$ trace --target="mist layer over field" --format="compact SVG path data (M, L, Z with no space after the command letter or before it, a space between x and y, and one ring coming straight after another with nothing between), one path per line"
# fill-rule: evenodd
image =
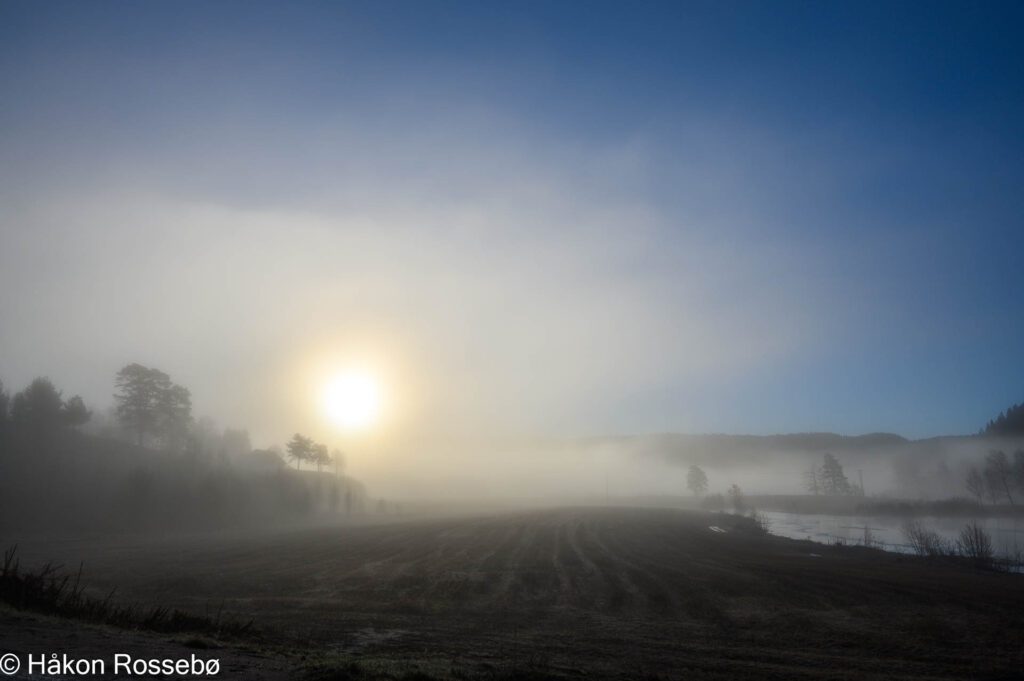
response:
M806 475L828 453L835 455L854 484L863 480L866 495L876 497L932 499L972 496L964 484L970 468L980 466L991 450L1015 451L1024 445L1019 438L981 437L951 437L912 441L895 435L877 434L857 437L812 433L781 436L747 436L670 434L607 438L488 440L452 443L432 449L425 444L414 461L384 452L362 469L374 489L385 495L414 499L437 498L469 500L497 500L546 503L634 499L645 496L692 497L687 485L688 468L695 464L707 473L710 493L724 493L734 483L752 495L791 495L808 493Z

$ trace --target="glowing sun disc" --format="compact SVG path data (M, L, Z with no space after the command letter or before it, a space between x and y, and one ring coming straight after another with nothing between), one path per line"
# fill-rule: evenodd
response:
M371 374L360 371L351 371L337 375L325 386L322 397L322 407L328 419L337 426L347 430L358 430L365 429L375 424L379 420L382 403L382 397L379 383Z

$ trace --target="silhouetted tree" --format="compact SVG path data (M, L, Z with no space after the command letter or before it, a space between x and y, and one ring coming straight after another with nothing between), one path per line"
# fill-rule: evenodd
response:
M170 377L164 372L134 363L122 368L117 374L116 383L119 392L115 395L117 416L123 425L136 435L137 444L143 445L147 436L159 436L167 448L178 449L185 442L191 422L191 398L188 389L171 382Z
M1014 483L1018 491L1024 494L1024 450L1019 449L1014 452L1011 470L1011 475Z
M4 389L2 381L0 381L0 430L7 424L9 417L9 407L10 399L8 394Z
M850 494L852 489L840 463L831 453L825 453L820 471L820 480L823 492L829 495L837 495Z
M812 494L817 495L822 494L822 488L820 470L818 465L812 463L808 470L804 472L803 477L805 489Z
M24 428L38 434L56 429L63 425L63 415L64 403L59 392L48 378L37 378L24 390L15 395L12 401L11 416L13 423L20 428Z
M331 454L331 459L334 465L334 470L336 476L345 470L345 454L339 449L335 448Z
M1010 504L1014 504L1012 489L1014 484L1012 467L1006 454L1000 450L993 450L986 456L984 472L984 478L990 494L994 500L999 496L1005 496Z
M73 428L76 428L88 422L92 416L92 412L86 408L84 402L80 396L76 395L65 402L63 406L63 419L65 424Z
M700 496L704 494L708 487L708 478L704 471L699 467L695 465L691 465L688 471L687 478L687 488L696 496Z
M286 445L287 456L289 460L294 460L296 463L296 469L298 470L302 461L310 460L313 454L314 443L312 439L296 433Z
M984 479L976 467L972 467L969 471L965 482L965 486L968 492L980 503L982 503L986 488Z
M122 368L116 376L115 384L119 392L115 394L116 413L123 426L135 434L137 444L142 445L147 435L154 434L158 426L158 406L161 394L170 384L170 377L159 370L147 368L135 362Z
M331 458L326 445L322 444L314 444L313 447L311 457L312 461L316 464L318 473L322 472L323 467L330 464Z
M345 499L345 504L346 514L351 516L353 511L353 498L352 491L350 486L346 486Z
M190 392L185 388L179 385L171 384L160 392L157 403L158 432L162 437L164 446L173 450L179 450L185 442L189 432L189 427L192 421Z
M738 513L742 513L745 509L745 502L743 493L740 487L736 484L732 484L727 493L730 499L734 509Z

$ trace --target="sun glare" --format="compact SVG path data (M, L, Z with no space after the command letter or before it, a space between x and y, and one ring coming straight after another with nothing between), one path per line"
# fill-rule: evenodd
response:
M363 430L372 426L379 420L382 404L382 395L379 382L372 374L364 371L347 371L333 377L325 386L322 397L322 406L325 413L332 423L346 430Z

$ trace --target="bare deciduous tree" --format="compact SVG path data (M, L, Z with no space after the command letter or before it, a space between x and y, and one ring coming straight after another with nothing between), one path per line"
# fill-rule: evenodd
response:
M983 502L985 491L985 482L983 477L976 467L971 467L965 482L965 486L967 490L979 503Z
M1012 490L1014 484L1012 467L1006 454L1000 450L992 450L986 457L984 475L986 485L993 500L999 496L1005 496L1010 504L1014 505Z

